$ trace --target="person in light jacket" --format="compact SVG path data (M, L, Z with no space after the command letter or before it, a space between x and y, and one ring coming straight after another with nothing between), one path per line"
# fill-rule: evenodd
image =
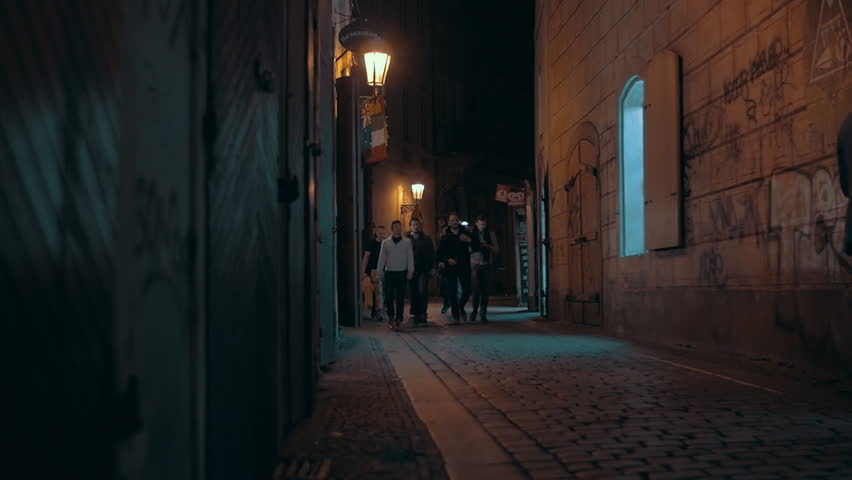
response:
M487 312L491 280L493 273L494 256L500 251L496 236L487 226L487 221L485 215L479 215L476 220L475 227L472 232L471 253L471 262L473 302L473 309L470 321L475 322L478 312L482 323L488 323Z
M367 243L362 258L361 269L363 273L362 280L362 287L364 298L364 317L369 318L381 322L384 316L383 307L384 309L383 293L381 281L381 276L378 271L377 266L380 253L381 243L386 237L385 226L375 226L373 236Z
M399 327L402 323L404 316L405 293L407 284L413 277L415 268L412 244L410 239L402 235L401 221L396 220L391 224L392 236L384 240L381 245L377 269L383 276L383 281L385 289L385 309L389 319L389 325L391 329Z

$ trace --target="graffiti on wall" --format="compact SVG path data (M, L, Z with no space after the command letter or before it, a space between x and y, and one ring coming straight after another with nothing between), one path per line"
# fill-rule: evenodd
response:
M792 241L792 245L787 245L779 251L780 272L793 272L803 275L829 275L833 281L842 281L852 270L852 262L842 252L846 221L845 217L847 200L841 191L837 174L821 166L812 172L797 171L789 172L773 177L771 216L771 228L776 231L790 231L793 237L781 240Z
M826 135L834 135L846 114L852 110L852 75L849 75L849 62L852 57L852 29L849 24L849 17L852 10L852 0L809 0L807 6L805 56L805 61L808 68L807 79L806 99L809 105L808 114L811 121Z
M779 174L801 176L803 184L785 185L785 181L776 181L777 174L805 159L817 159L830 152L828 141L836 134L840 118L827 128L825 121L815 121L814 117L824 116L819 105L795 106L793 92L818 85L836 104L839 97L848 99L846 110L852 110L852 83L846 80L846 67L852 55L852 31L849 27L847 12L852 0L810 0L809 21L812 28L803 51L812 53L811 58L793 57L781 38L776 38L766 47L756 52L734 76L724 81L722 99L685 118L683 132L684 164L683 190L685 197L693 194L700 181L700 194L712 191L714 187L765 175L771 176L772 181L748 194L720 195L687 212L686 225L697 241L741 238L754 234L759 243L766 238L766 232L761 230L761 211L756 200L761 188L769 187L772 221L771 231L795 229L797 237L797 264L786 270L819 271L815 263L822 263L824 272L831 268L849 271L849 259L840 253L846 201L835 184L832 164L811 173ZM803 78L809 85L795 85L793 71L795 66L811 67ZM808 213L792 217L790 211ZM804 254L820 257L808 260Z
M761 239L761 221L757 205L761 189L759 188L737 195L718 196L709 202L709 220L715 239L730 239L741 238L751 235L759 245Z
M703 251L700 257L699 264L699 272L701 281L709 285L721 288L725 286L727 282L727 276L725 272L724 260L717 248L710 248Z
M741 98L755 104L752 88L754 82L765 74L771 72L777 72L784 64L786 59L789 55L789 51L780 38L776 38L765 48L758 51L750 61L748 66L742 69L732 78L723 82L724 98L724 103L729 104Z
M685 158L690 159L696 157L708 151L721 140L724 123L724 110L719 104L712 104L687 118L684 123L683 142L683 147Z
M790 51L780 38L775 38L767 47L757 52L748 62L748 66L740 70L734 77L724 81L723 86L724 93L723 97L725 105L731 105L738 101L742 101L742 106L749 124L778 120L788 113L790 103L787 99L787 89L795 87L791 81Z
M683 190L685 196L689 196L692 192L691 180L697 173L694 161L699 156L721 147L722 157L718 160L725 163L741 161L744 153L744 135L739 124L729 124L725 122L725 111L720 105L714 104L693 115L684 122L684 134L683 138L684 152Z
M145 266L140 296L143 297L157 287L163 287L175 298L181 308L185 306L184 289L179 283L188 270L188 239L182 227L177 192L173 189L166 193L161 191L160 186L155 181L138 177L135 190L136 204L134 215L138 231L138 239L133 248L133 255L142 261Z
M168 43L171 48L174 48L178 40L188 25L189 17L188 2L184 0L144 0L141 2L143 18L148 19L152 19L167 27L169 32Z
M843 1L830 1L822 0L818 2L819 12L816 23L811 57L810 82L815 82L846 69L849 61L852 56L852 37Z
M684 161L683 178L683 191L686 196L693 194L698 180L706 180L708 170L712 170L717 177L710 181L722 185L744 178L754 178L760 175L761 168L791 165L796 158L816 155L824 150L824 137L812 122L800 115L807 108L795 102L802 87L792 80L794 67L803 65L801 56L793 57L781 38L775 38L767 47L757 52L737 74L724 82L723 95L721 99L688 116L684 121L683 134ZM695 160L711 152L705 160Z

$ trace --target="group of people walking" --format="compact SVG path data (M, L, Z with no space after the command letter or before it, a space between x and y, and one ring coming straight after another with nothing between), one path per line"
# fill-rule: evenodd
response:
M446 226L440 229L437 252L431 238L422 231L421 220L413 217L409 223L410 231L403 235L401 221L391 223L391 237L385 238L381 229L374 233L374 239L367 245L362 262L365 307L371 311L373 318L380 321L386 316L390 328L398 328L403 322L406 291L411 291L409 312L415 326L426 326L430 279L438 273L445 302L441 313L451 310L453 325L465 321L488 321L487 315L489 292L493 260L499 249L496 237L488 228L485 216L479 215L472 230L461 225L459 215L452 212L447 219ZM473 299L472 313L469 319L464 308L472 293Z

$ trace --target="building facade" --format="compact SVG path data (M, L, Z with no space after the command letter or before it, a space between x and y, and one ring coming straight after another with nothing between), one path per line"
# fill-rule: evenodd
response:
M544 215L538 230L545 240L543 287L549 315L571 321L601 325L613 333L803 364L813 362L852 365L852 258L841 253L848 201L839 188L836 142L838 128L851 107L848 68L852 2L813 0L740 1L734 0L563 1L538 0L536 16L536 141L538 196Z
M167 2L88 0L54 3L2 1L0 25L5 36L0 48L4 74L0 80L0 171L0 229L2 236L0 303L4 306L2 344L10 417L4 428L15 444L5 471L15 478L169 479L262 478L272 474L282 437L313 410L319 365L334 354L334 343L320 342L336 330L333 307L318 297L333 294L333 262L326 261L334 244L333 81L334 39L331 1L271 1L185 0Z

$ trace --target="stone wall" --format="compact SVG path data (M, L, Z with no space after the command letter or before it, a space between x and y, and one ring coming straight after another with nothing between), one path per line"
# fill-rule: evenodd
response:
M839 187L835 146L837 129L852 105L845 63L849 56L852 2L823 0L652 0L566 1L538 0L536 33L537 67L541 73L538 100L537 170L540 181L548 174L550 185L552 244L551 314L560 318L566 283L558 236L565 185L573 168L571 154L579 125L590 121L597 131L603 272L602 297L605 328L615 333L673 343L702 345L742 354L796 362L852 360L852 259L841 252L847 201ZM682 160L684 236L683 247L621 258L619 243L618 100L627 79L642 72L655 53L670 49L682 57Z

